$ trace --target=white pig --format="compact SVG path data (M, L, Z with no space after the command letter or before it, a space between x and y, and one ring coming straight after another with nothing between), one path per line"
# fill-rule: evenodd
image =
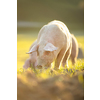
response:
M28 54L32 54L33 52L37 52L37 65L40 66L47 68L51 66L51 64L55 59L55 69L58 69L60 66L62 62L62 66L64 67L66 63L68 66L68 60L71 53L72 43L70 42L72 42L70 33L67 27L63 22L54 20L54 21L51 22L46 25L43 26L39 32L37 40L37 43L32 47L28 53Z
M78 56L78 43L75 37L73 34L71 34L71 38L72 38L72 49L71 49L71 55L70 55L71 61L73 65L75 64ZM30 58L31 58L30 64L32 60L32 64L33 64L33 66L36 68L36 65L37 65L37 59L36 58L37 58L37 52L33 52L32 55L30 54ZM29 67L29 65L31 65L29 64L29 59L26 60L26 64L24 66L26 66L27 67L28 66ZM29 50L35 45L37 40L35 42L34 41ZM28 61L27 61L28 60Z
M29 58L26 60L24 66L23 64L23 68L27 69L28 68L31 66L32 63L32 66L36 68L37 64L37 52L34 52L30 54L30 58ZM31 46L29 50L37 43L37 39Z

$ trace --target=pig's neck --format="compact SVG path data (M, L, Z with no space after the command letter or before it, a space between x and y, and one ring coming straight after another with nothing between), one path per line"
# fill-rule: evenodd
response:
M47 43L51 43L54 44L54 42L48 39L49 40L42 40L38 43L43 45L45 46Z

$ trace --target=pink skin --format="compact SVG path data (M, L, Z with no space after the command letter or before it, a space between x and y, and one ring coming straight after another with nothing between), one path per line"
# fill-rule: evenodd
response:
M63 67L67 64L68 66L68 60L71 53L72 43L71 36L69 31L65 24L59 21L53 21L51 22L46 25L42 27L38 35L37 42L33 47L32 45L32 47L28 53L28 54L32 54L33 52L37 52L37 65L39 66L46 67L50 67L52 62L55 60L55 69L59 69L59 68L61 64L61 62Z
M28 68L29 68L31 63L30 60L31 59L27 59L25 62L25 65L24 63L23 68L27 69Z
M32 63L32 66L36 68L37 64L37 52L32 52L34 53L30 54L30 58L29 58L26 60L24 66L23 64L23 68L27 69L28 68L31 66ZM33 47L32 46L34 46L36 44L37 40L32 44L29 50Z
M31 66L32 63L32 67L36 68L37 64L37 55L36 58L35 57L34 55L34 57L35 59L32 59L33 57L31 59L31 57L26 60L24 66L23 64L23 68L27 69L28 68Z

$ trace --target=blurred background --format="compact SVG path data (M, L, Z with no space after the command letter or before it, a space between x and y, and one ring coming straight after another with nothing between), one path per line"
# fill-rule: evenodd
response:
M70 31L71 32L76 35L78 34L83 35L84 33L84 0L17 0L17 32L18 34L22 33L26 33L29 32L34 34L37 33L38 35L38 32L43 25L48 23L49 22L53 20L59 20L65 23L69 29Z

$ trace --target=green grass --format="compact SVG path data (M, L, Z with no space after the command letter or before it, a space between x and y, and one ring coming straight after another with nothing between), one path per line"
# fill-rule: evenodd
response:
M17 71L18 76L20 74L22 74L28 71L33 71L31 72L35 73L35 75L39 78L45 79L48 78L58 75L63 75L67 74L71 77L76 73L80 71L83 71L84 69L84 60L82 59L80 60L78 60L76 64L74 65L76 66L72 66L69 62L69 66L70 67L66 68L61 67L59 70L55 70L51 68L45 69L35 69L32 67L28 68L28 70L26 70L22 68L21 68L18 70ZM53 65L52 67L54 67Z

